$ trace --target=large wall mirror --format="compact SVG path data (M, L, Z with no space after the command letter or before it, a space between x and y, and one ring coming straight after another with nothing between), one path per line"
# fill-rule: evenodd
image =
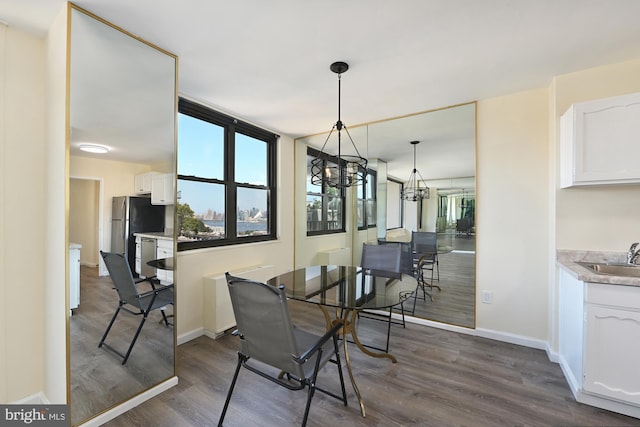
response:
M70 4L69 35L70 39L69 98L69 241L70 248L69 285L69 347L71 424L77 425L175 376L175 333L172 303L165 307L171 325L165 325L159 309L150 313L126 362L118 353L126 353L142 317L120 310L106 341L110 347L97 347L119 303L119 298L99 251L124 253L127 258L134 257L129 269L135 278L155 276L162 280L155 286L163 286L173 283L172 271L166 269L148 270L140 251L145 243L139 240L139 247L129 233L148 234L154 245L147 257L158 258L161 250L170 256L175 248L174 236L175 132L176 108L176 57L75 6ZM170 194L159 202L146 184L141 188L136 182L161 177L170 184L162 189ZM104 147L108 152L99 154L80 150L85 145ZM151 290L147 283L138 285L139 292ZM117 201L125 202L124 211L119 208Z
M342 245L350 245L352 264L358 265L361 243L389 236L393 239L410 238L410 231L436 232L438 241L438 262L431 277L431 271L427 271L427 280L435 286L430 290L432 298L416 300L414 316L438 322L471 328L475 327L475 249L476 229L475 212L476 194L475 190L476 164L476 102L361 125L353 133L359 136L356 142L369 159L369 167L378 169L377 202L378 228L371 230L359 230L353 225L347 227L347 237L342 239L334 235L305 237L302 215L296 215L296 264L313 263L319 258L309 252L327 251ZM413 148L410 141L420 141L416 148L416 167L430 189L430 198L417 202L400 200L401 183L406 182L413 168ZM304 150L306 146L321 147L327 135L316 135L297 139L296 150ZM358 220L353 208L350 217L351 222ZM356 207L354 201L347 201L352 206ZM296 190L297 198L302 195Z

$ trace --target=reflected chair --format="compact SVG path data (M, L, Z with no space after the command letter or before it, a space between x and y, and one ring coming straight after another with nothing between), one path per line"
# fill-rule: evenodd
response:
M410 254L410 245L397 242L389 242L381 245L369 244L364 243L362 251L361 262L360 264L366 274L378 277L384 277L390 280L400 280L403 273L412 275L411 267L408 266L411 261ZM388 352L389 344L391 323L401 324L404 328L406 326L405 322L403 301L400 305L402 320L401 322L393 322L392 317L393 307L390 307L388 315L370 312L365 310L360 313L360 317L365 317L374 319L387 321L387 334L386 345L384 349L377 349Z
M106 346L123 358L122 365L126 363L142 329L142 328L150 313L155 310L160 310L166 327L170 325L165 310L166 306L174 303L173 284L165 286L156 286L151 279L147 280L151 284L152 290L141 293L137 290L137 285L142 282L135 282L128 263L123 254L100 252L119 297L119 302L114 314L100 342L98 347ZM143 316L127 351L124 355L108 345L105 341L121 309L135 315Z
M283 285L277 288L266 284L232 276L226 273L226 277L237 326L237 331L240 338L240 347L237 364L218 425L222 426L241 366L289 390L301 390L308 388L306 404L302 421L302 426L306 425L312 398L317 390L342 401L346 407L347 401L344 380L338 347L337 336L343 325L339 322L322 336L313 334L293 326ZM342 397L317 386L316 379L319 371L329 360L337 365L340 381ZM280 370L280 376L267 371L268 366L274 371Z
M412 313L415 313L415 306L420 290L422 291L422 298L426 301L427 295L433 301L431 293L426 290L426 287L433 288L440 290L439 286L434 284L434 280L439 281L439 265L437 245L437 232L420 232L412 231L411 245L413 252L413 260L416 277L418 284L414 297L414 304ZM425 278L425 271L430 271L430 280L428 283ZM434 271L436 275L434 278Z

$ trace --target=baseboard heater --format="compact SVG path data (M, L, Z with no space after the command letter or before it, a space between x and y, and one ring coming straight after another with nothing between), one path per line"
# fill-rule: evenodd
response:
M318 252L317 257L317 265L339 265L348 266L352 264L351 259L351 248L337 248L335 249L326 250Z
M235 318L227 286L225 274L212 276L203 278L203 295L204 303L203 312L204 334L213 338L217 338L224 334L224 332L236 326ZM271 264L262 266L255 266L245 269L229 272L234 276L264 282L274 276L274 268Z

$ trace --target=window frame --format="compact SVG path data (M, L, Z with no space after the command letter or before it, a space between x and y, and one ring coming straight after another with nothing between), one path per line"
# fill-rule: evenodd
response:
M177 241L177 247L178 251L260 242L273 240L277 240L277 146L279 135L214 110L208 107L190 100L180 97L178 103L178 113L222 127L224 131L224 166L223 179L205 178L189 175L184 175L177 171L177 181L192 181L225 185L225 238L218 239L191 241ZM235 181L235 137L237 133L265 142L267 149L267 185L258 185L246 183L239 183ZM267 191L268 233L263 235L248 236L240 237L237 233L237 188L261 189Z
M400 225L397 227L390 227L392 228L387 227L387 230L399 229L404 227L404 203L401 197L398 199L399 203L399 221ZM401 196L404 189L404 182L396 178L388 177L387 182L391 181L399 185L401 190L399 192ZM389 211L387 206L387 216ZM387 199L387 204L389 203L389 199Z
M334 197L339 197L341 201L341 226L337 229L328 229L328 199L331 195L327 191L330 187L325 184L323 184L318 192L310 192L305 187L305 197L312 196L316 197L320 196L322 201L321 206L321 219L322 229L309 231L307 223L307 236L317 236L322 235L342 233L346 232L346 192L344 188L339 188L339 195ZM306 158L312 157L322 159L324 163L328 161L339 164L340 160L336 157L320 151L307 145L307 151ZM310 177L306 174L306 182L310 182ZM305 211L306 209L306 199L305 201ZM344 162L341 163L344 167Z
M377 203L377 171L370 169L366 169L366 182L362 183L362 194L358 193L357 200L362 203L362 209L363 221L362 225L357 224L357 229L361 231L377 227L377 217L375 218L373 223L369 223L368 201L372 201L374 205ZM372 191L372 195L367 194L367 188L370 180L373 181L371 185ZM361 195L364 197L359 197ZM360 189L358 189L359 193Z

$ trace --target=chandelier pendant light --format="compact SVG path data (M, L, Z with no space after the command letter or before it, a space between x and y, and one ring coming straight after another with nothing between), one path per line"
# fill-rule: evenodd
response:
M414 152L413 157L413 169L406 184L401 193L401 199L408 201L416 201L430 198L430 189L425 185L424 187L420 187L420 182L424 183L424 179L416 167L416 148L420 141L411 141L410 144L413 145Z
M322 147L319 155L311 161L311 182L313 185L326 186L340 189L366 182L366 176L367 160L361 156L346 126L341 120L341 74L348 70L348 64L344 62L334 62L330 67L331 71L338 74L338 120L333 126L326 139ZM337 156L330 153L325 153L325 149L334 131L337 131ZM342 149L342 133L343 129L347 137L353 148L352 154L345 154ZM332 156L336 160L331 160Z

